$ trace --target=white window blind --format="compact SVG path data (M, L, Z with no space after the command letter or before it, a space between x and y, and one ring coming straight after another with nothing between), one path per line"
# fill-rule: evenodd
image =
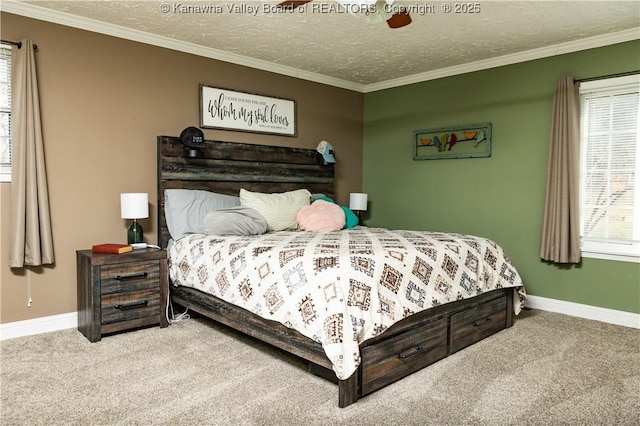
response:
M11 144L12 146L11 136L11 46L3 44L0 47L0 181L11 181Z
M640 262L640 146L639 139L640 125L640 75L631 76L580 83L581 111L581 192L580 196L581 238L583 256Z

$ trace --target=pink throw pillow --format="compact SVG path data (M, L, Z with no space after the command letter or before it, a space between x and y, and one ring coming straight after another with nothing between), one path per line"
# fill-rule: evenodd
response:
M340 230L345 226L345 214L341 207L333 203L322 200L317 200L311 204L301 207L298 212L296 218L300 229L312 232L328 232Z

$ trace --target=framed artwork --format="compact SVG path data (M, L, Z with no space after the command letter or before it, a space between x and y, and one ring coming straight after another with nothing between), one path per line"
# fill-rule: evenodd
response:
M491 134L492 128L491 123L476 124L418 130L413 131L413 160L420 160L445 159L480 157L487 157L491 156Z
M213 87L200 84L200 127L205 128L250 132L289 136L297 136L296 115L296 103L292 100L263 96Z

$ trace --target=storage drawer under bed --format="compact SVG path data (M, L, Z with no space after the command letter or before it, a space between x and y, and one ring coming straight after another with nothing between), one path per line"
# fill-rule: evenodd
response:
M419 370L492 334L506 328L508 297L504 294L464 310L451 312L418 327L401 333L391 338L362 348L361 353L361 395L363 396Z
M362 364L361 393L365 395L389 384L423 368L447 356L447 318L443 317L423 325L417 329L402 333L392 338L363 348L361 352Z
M450 326L450 342L449 340L450 353L454 353L499 331L506 328L507 310L507 302L508 298L504 295L488 301L476 306L451 315Z

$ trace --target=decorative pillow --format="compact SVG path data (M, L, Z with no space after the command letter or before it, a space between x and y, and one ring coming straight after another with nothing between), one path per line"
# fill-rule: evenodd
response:
M240 201L239 197L232 196L200 190L172 189L167 189L165 192L165 204L164 208L167 225L171 237L176 240L187 234L204 232L202 226L205 215L210 211L225 208L240 206Z
M322 199L333 202L333 200L332 200L324 194L320 193L313 193L311 196L311 204L319 199Z
M312 203L318 200L323 200L331 203L335 203L335 201L329 197L326 196L322 194L314 194L316 195L312 195Z
M344 211L345 217L346 222L344 228L347 229L352 228L358 225L359 223L358 217L356 215L352 210L345 206L341 206L342 210Z
M341 207L333 203L322 200L318 200L307 206L303 206L297 213L297 220L301 230L316 232L328 232L340 230L345 226L345 214Z
M211 211L205 215L203 223L203 229L205 234L224 235L256 235L265 233L267 229L267 223L263 216L258 212L251 208L239 206L230 208Z
M281 193L266 194L266 193L251 192L241 188L240 193L240 201L242 206L253 208L261 214L267 221L267 231L277 231L297 228L296 215L299 209L304 206L310 204L311 193L307 189L302 189Z

